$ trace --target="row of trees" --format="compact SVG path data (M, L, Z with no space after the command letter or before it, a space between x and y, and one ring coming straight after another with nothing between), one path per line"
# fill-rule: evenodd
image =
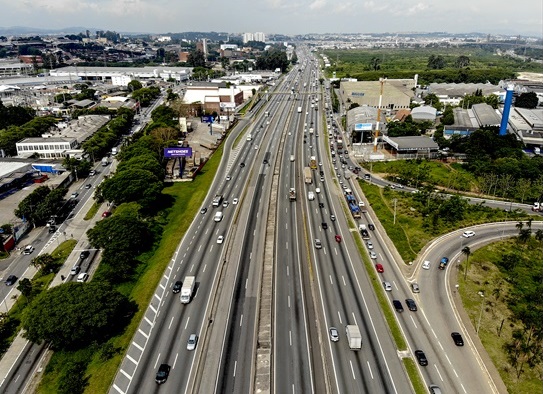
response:
M32 119L21 125L11 125L0 131L0 150L3 150L6 155L14 156L17 155L16 144L20 140L25 138L38 137L49 131L51 127L55 125L56 121L53 117L47 116L49 117L37 117Z
M283 72L285 72L289 66L289 62L287 58L286 52L281 50L277 48L271 48L268 50L263 52L256 60L256 65L257 69L264 70L274 70L278 68Z

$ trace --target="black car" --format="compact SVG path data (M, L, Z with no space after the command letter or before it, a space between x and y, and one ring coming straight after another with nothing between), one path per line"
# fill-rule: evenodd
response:
M427 366L428 365L428 361L423 351L421 350L416 350L415 353L415 357L416 357L419 364L419 365L423 366Z
M86 250L85 250L80 253L80 259L82 259L82 260L86 258L90 255L90 251Z
M324 230L326 230L328 227L327 223L325 222L324 221L321 225Z
M324 176L324 171L321 170L320 173L321 176Z
M9 275L7 279L5 280L5 284L8 286L12 286L17 281L17 277L14 275Z
M158 371L156 375L156 379L155 380L157 384L160 384L165 383L169 375L171 367L167 364L161 364Z
M319 203L319 207L322 208L324 208L324 203L320 202L322 203Z
M398 300L393 300L393 304L396 311L401 313L402 312L404 311L403 307L400 301Z
M368 223L368 229L372 231L373 231L375 230L375 226L374 225L370 223L369 225Z
M55 225L50 225L48 228L48 232L51 233L57 232L56 231L57 229Z
M207 211L207 207L205 207L201 209L200 212L201 214L205 214Z
M264 159L263 162L263 164L268 164L268 160Z
M179 293L181 291L182 285L182 281L176 281L174 284L172 289L173 293Z
M417 311L417 307L415 301L412 299L406 299L405 301L407 306L410 311Z
M242 163L241 161L240 166L242 169L245 165L245 163L243 162Z
M451 336L456 346L464 346L464 342L462 337L460 333L456 332L453 332L452 331Z

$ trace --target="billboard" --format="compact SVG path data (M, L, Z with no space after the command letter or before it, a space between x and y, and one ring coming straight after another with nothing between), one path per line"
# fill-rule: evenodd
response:
M192 155L192 148L190 147L177 147L175 148L164 148L164 156L168 158L187 157L191 157Z
M359 124L355 124L355 126L354 130L357 131L361 131L372 130L372 123L357 123Z
M214 119L212 115L204 115L201 117L201 121L205 123L213 123L214 121Z

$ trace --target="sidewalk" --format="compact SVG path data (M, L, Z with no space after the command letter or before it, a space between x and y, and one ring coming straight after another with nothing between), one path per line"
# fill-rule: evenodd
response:
M87 249L88 241L86 234L88 229L94 227L95 223L101 219L101 214L106 208L106 203L102 205L95 216L90 220L85 221L83 218L94 203L94 198L89 198L85 204L81 206L75 216L67 222L67 225L62 225L56 233L52 236L39 253L51 253L64 241L70 239L79 240L51 283L50 287L56 286L65 282L70 275L72 263L79 259L79 254L83 249ZM28 342L22 335L22 330L14 340L8 350L0 360L0 389L23 351ZM20 294L15 284L8 298L3 302L2 311L11 309L15 303ZM32 230L27 236L29 244L36 239L43 230L43 226ZM25 278L32 279L38 270L32 266L29 267L19 280ZM79 189L85 180L81 180L73 185L71 189ZM100 255L98 254L92 266L93 273L99 261Z

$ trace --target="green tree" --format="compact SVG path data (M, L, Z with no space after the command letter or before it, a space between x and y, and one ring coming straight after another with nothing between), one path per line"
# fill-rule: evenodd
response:
M469 246L464 246L461 251L466 257L466 265L464 275L464 280L466 280L468 269L469 271L469 259L471 252L471 248L470 250Z
M193 67L205 67L206 63L206 60L203 52L199 50L194 50L196 51L191 51L188 56L187 63L189 65Z
M457 68L461 68L468 67L470 64L470 58L466 56L462 55L458 57L455 62L455 67Z
M431 54L428 60L427 66L429 69L440 70L444 68L445 68L445 61L442 55L435 55Z
M143 86L140 81L136 80L133 80L129 82L127 86L129 91L132 92L143 88Z
M436 94L432 93L428 93L424 98L424 103L431 106L435 108L439 111L441 110L443 106Z
M29 300L31 296L33 288L32 283L28 278L24 278L20 280L18 285L17 288L26 299Z
M63 368L58 380L58 394L83 394L86 386L88 385L88 379L86 372L88 362L82 361L77 361L73 362L68 362Z
M163 181L150 171L139 169L127 169L104 181L99 187L99 191L106 200L119 204L134 201L139 203L145 208L151 208L156 202L163 188Z
M381 66L381 62L380 58L376 57L372 57L369 62L368 66L370 70L376 71L380 70Z
M127 298L105 283L91 282L82 284L73 282L51 288L37 296L24 311L21 322L27 339L35 343L49 343L53 349L75 349L86 346L94 342L102 343L118 333L127 323L136 310L135 304L131 302Z
M37 256L31 260L31 265L40 270L44 273L49 273L55 270L55 265L56 261L55 260L50 254L45 253Z
M516 107L527 108L532 109L537 107L539 101L536 93L534 92L526 92L528 93L523 93L518 96L515 101L515 105Z

